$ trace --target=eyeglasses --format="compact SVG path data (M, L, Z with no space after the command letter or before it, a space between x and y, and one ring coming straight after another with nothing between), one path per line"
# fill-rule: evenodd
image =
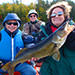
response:
M12 23L15 27L17 25L18 27L18 23L16 22L8 22L5 24L11 25Z
M29 17L33 18L31 17L36 17L36 15L34 15Z
M59 12L56 14L55 13L50 16L52 18L56 17L56 15L61 16L61 15L65 14L63 12Z

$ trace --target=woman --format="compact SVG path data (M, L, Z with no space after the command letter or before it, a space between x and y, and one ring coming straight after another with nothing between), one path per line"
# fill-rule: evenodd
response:
M75 73L75 50L74 52L75 48L75 28L69 35L65 43L60 50L61 57L59 61L54 60L51 56L50 56L45 59L40 71L40 75L74 75ZM42 37L46 37L52 33L60 26L69 19L70 15L71 8L73 8L67 3L69 2L59 2L55 4L50 7L47 11L47 16L49 20L49 21L42 31L40 35L41 35L40 38L43 38L41 40L44 38ZM71 25L75 24L74 23L72 20L68 23Z

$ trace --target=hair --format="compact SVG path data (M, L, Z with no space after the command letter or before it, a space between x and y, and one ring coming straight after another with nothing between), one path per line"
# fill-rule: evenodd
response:
M52 14L53 9L57 8L58 7L62 9L63 9L65 17L69 17L70 15L70 11L71 13L72 6L71 6L67 3L69 2L63 1L59 2L55 3L57 4L53 4L46 12L48 20L49 19L51 14Z

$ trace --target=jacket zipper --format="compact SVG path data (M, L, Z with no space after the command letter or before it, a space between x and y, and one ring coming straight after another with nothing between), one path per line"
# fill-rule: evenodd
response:
M12 56L11 61L15 60L14 59L14 37L13 39L11 35L11 45L12 43L11 47L12 51Z

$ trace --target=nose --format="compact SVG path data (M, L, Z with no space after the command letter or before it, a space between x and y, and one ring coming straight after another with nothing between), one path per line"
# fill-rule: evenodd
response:
M11 26L14 26L12 23Z
M58 15L55 16L58 17Z

